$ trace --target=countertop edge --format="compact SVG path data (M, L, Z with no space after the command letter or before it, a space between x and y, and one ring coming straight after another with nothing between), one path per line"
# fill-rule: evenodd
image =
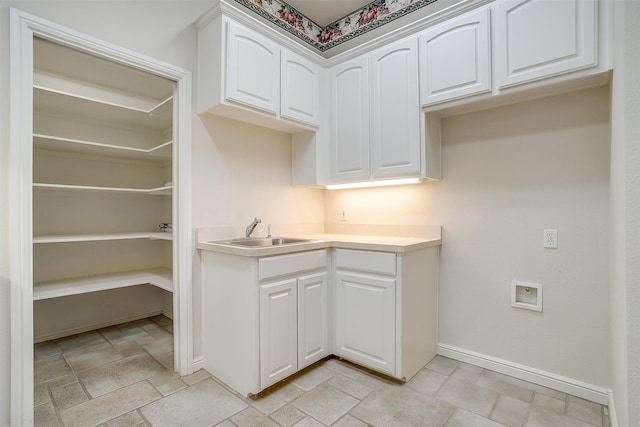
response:
M358 236L345 236L340 238L326 239L315 239L311 242L293 244L281 246L276 246L253 248L246 248L214 243L199 242L195 245L197 249L241 256L250 257L260 257L271 256L329 248L344 249L377 251L383 252L406 253L430 247L441 246L442 241L438 238L411 239L416 241L408 243L377 242L371 241L377 237L373 236L361 236L362 240L358 241ZM381 241L393 239L387 236L379 237ZM298 238L314 238L307 236L290 236ZM398 238L398 240L405 240L405 238Z

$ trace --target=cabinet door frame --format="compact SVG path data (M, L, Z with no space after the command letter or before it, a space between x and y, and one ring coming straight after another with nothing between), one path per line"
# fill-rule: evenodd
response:
M253 31L248 29L243 26L232 21L226 21L226 65L225 100L238 103L275 115L279 114L280 100L280 48L277 44ZM243 41L250 45L258 47L271 56L271 63L258 67L243 67L240 63L241 50L238 41ZM240 71L254 71L265 73L264 80L272 85L264 96L252 92L241 87Z
M330 178L332 183L348 181L369 180L370 176L370 109L369 105L370 95L368 54L334 66L331 70L331 156L330 165L331 169ZM343 97L340 92L342 88L339 82L339 78L348 72L356 72L359 79L354 95L355 100L351 108L340 108ZM340 150L343 144L352 144L359 141L359 148L353 152L353 162L355 166L349 169L340 170ZM351 122L349 116L343 113L351 110L358 114L356 120ZM347 128L352 125L348 132L344 132L343 128Z
M259 293L260 329L259 335L260 361L260 388L263 389L289 376L298 370L297 331L297 307L298 303L296 278L290 278L271 283L260 285ZM288 360L280 366L273 367L272 353L270 350L273 346L285 348ZM284 303L284 311L279 313L274 311L274 301L278 301L280 309ZM274 326L280 326L283 331L276 330ZM279 321L277 325L272 323L275 320ZM278 318L274 318L277 314Z
M335 344L335 351L337 355L392 376L396 376L396 279L392 276L387 277L383 276L363 274L349 271L337 271L335 275L336 280L335 287ZM348 330L346 328L350 307L346 305L345 285L357 289L378 293L380 309L377 313L362 313L353 316L360 324L355 326L360 329L357 335L361 337L372 338L372 330L367 327L373 323L371 319L367 320L366 314L383 316L381 327L375 330L380 334L380 341L376 343L380 354L375 354L350 346L347 341ZM362 304L357 306L362 308Z
M430 28L419 34L420 83L421 104L425 106L491 91L491 56L490 7L485 7L470 12ZM451 57L450 55L465 54L459 49L455 50L455 46L446 46L448 38L466 36L465 41L470 41L471 45L464 46L475 55L467 55L465 59L469 60L466 68L474 71L474 76L465 82L456 82L447 86L437 85L434 81L437 77L437 71L445 74L449 73L446 69L436 70L435 65L443 65L443 61L432 58L434 54L432 47L439 43L445 44L441 51L446 51L451 60L456 59L455 67L460 67L462 62L460 57ZM457 39L458 43L464 40Z
M531 51L533 49L512 48L515 42L509 31L515 25L509 25L510 15L522 7L532 7L545 3L538 0L502 0L496 4L496 81L498 88L502 89L527 82L549 78L575 71L592 67L597 65L598 59L597 45L598 41L598 6L596 0L568 0L561 2L547 2L546 4L555 6L560 4L567 8L573 5L575 14L573 20L576 26L575 33L574 52L557 58L546 58L538 63L533 63L518 70L511 57L516 51L525 52ZM538 26L548 32L549 23L537 22ZM549 11L554 13L558 15L557 11Z
M371 72L371 178L419 175L421 170L421 150L418 66L418 54L417 37L410 37L375 51L369 55ZM391 70L385 68L385 60L397 66ZM392 154L395 158L389 158L387 154ZM394 115L391 119L388 115Z
M328 325L328 271L320 272L298 277L298 370L302 369L320 360L329 354ZM314 299L312 304L308 304L309 300L306 298L309 294L309 289L315 289ZM312 326L318 328L314 337L309 333Z
M281 98L280 113L281 117L297 121L315 126L319 126L320 100L320 76L321 70L319 66L285 49L281 49L280 80ZM300 88L300 85L296 85L292 74L294 69L290 67L296 67L303 72L307 72L312 81L309 87ZM307 101L310 108L303 108L300 102L300 98L305 96L311 99ZM290 88L288 84L294 85Z
M175 370L181 375L193 373L193 309L191 293L192 263L192 242L190 189L191 91L191 72L73 30L16 9L10 9L10 101L12 108L10 123L10 169L9 220L12 224L9 245L12 256L10 261L11 353L11 425L33 425L33 310L32 177L33 37L37 36L175 81L174 101L173 156L173 257L174 359Z

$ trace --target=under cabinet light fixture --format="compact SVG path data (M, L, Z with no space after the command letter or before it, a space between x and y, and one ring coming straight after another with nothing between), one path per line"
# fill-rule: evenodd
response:
M351 183L341 184L337 184L327 185L326 189L330 190L362 188L373 187L389 186L400 185L417 184L422 182L420 178L406 178L404 179L398 179L378 181L371 181Z

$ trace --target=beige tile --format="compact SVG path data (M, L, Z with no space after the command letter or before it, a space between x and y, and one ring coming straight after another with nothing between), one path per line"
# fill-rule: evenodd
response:
M253 399L247 399L248 403L263 413L268 415L272 413L278 409L286 405L286 402L278 397L277 395L270 393L261 393L260 397Z
M163 315L158 315L147 319L161 326L164 326L169 325L173 323L171 319Z
M103 365L119 360L123 359L122 355L117 350L111 346L107 348L86 353L82 352L75 352L65 355L67 361L72 368L77 372Z
M335 427L367 427L367 424L349 415L346 415L333 425Z
M154 341L143 345L143 348L150 354L154 356L174 351L174 340L172 336L167 337L154 339Z
M317 420L327 425L332 424L345 414L360 401L327 384L321 384L292 402L295 407L310 415Z
M496 392L479 387L459 380L451 377L440 389L435 397L463 409L475 413L484 417L488 417L499 396Z
M51 400L49 393L49 389L46 383L41 383L34 386L34 407L50 402Z
M336 374L328 380L327 383L328 384L360 400L361 400L370 394L373 388L360 383L353 379L346 377L341 374Z
M302 395L304 391L291 383L283 381L274 385L269 388L270 393L276 396L286 402L290 402Z
M362 376L358 377L356 381L360 383L373 389L376 389L386 384L388 384L387 380L379 376L374 375L370 374L363 374Z
M475 384L488 390L492 390L504 395L527 402L531 402L533 399L534 392L529 389L505 381L499 377L492 376L489 371L485 371Z
M293 384L302 389L308 391L331 378L335 373L335 372L323 366L312 366L312 370L308 368L293 376L290 380Z
M176 379L180 378L179 374L175 372L166 370L159 373L148 379L149 383L155 387L157 387L161 385L172 381Z
M104 340L94 344L90 344L77 348L71 348L64 351L64 355L68 358L70 356L76 356L101 350L113 347L111 345L108 341Z
M167 382L156 387L157 390L165 396L167 396L183 389L187 387L187 386L182 380L178 379L174 379L174 380Z
M592 427L591 425L567 416L558 414L549 410L532 405L526 426L527 427Z
M349 412L351 415L373 426L396 427L426 426L435 427L443 426L453 413L454 407L431 397L416 392L408 388L402 388L385 385L376 390Z
M76 381L76 382L55 388L51 389L51 393L56 406L59 410L63 410L79 404L88 400L88 398L80 383Z
M321 423L314 419L310 417L306 417L297 423L296 423L294 427L324 427L324 424Z
M58 343L63 352L72 351L78 350L84 347L91 346L104 343L105 341L103 336L96 332L90 332L86 333L64 338L59 340Z
M489 418L503 425L510 427L521 427L530 409L530 404L526 402L506 396L500 396Z
M144 424L144 420L141 416L137 411L133 411L115 418L111 420L106 423L107 427L125 427L136 426L140 424Z
M271 414L271 418L285 427L289 427L291 426L305 417L305 414L293 406L288 404L287 404Z
M231 417L230 419L233 423L239 427L279 427L275 422L271 420L265 415L254 408L249 407Z
M134 341L128 341L114 345L115 348L124 358L143 353L145 352L143 348Z
M121 343L130 341L134 341L148 336L148 333L141 328L136 326L131 325L127 327L117 328L114 330L109 330L101 332L104 337L113 345Z
M503 374L494 371L484 370L482 377L485 377L499 380L506 383L510 384L545 395L563 400L566 398L566 394L546 387L535 384L522 380Z
M540 407L550 410L559 414L565 414L566 401L547 396L542 394L536 393L534 397L533 404Z
M157 340L162 339L169 339L167 338L173 339L173 335L169 332L165 330L162 328L155 328L157 329L152 329L148 331L147 332L149 336Z
M192 374L181 378L187 385L192 385L203 380L211 377L211 374L207 371L203 369L200 369Z
M460 362L442 356L436 355L426 366L426 368L440 373L446 375L451 375L455 370L458 366Z
M77 380L77 378L75 374L69 374L44 383L49 389L52 389L58 387L78 381Z
M322 365L332 370L345 376L353 379L357 379L363 375L363 371L356 366L350 363L336 359L329 359Z
M406 383L407 386L415 390L428 395L435 395L441 386L447 381L448 377L440 373L426 369L423 369L416 374L411 380Z
M567 415L598 427L602 427L602 405L569 395L567 397Z
M35 407L34 412L34 426L37 427L41 426L44 427L52 427L63 426L58 417L55 410L54 405L51 402Z
M237 427L234 423L229 420L226 420L220 423L215 425L215 427Z
M483 368L461 362L451 376L453 377L466 382L470 383L474 383L479 379L483 372Z
M210 426L220 422L246 408L247 404L235 396L234 396L210 378L139 409L143 416L154 427L186 425L190 427Z
M162 366L147 354L137 355L78 373L78 378L86 388L92 397L97 397L108 393L123 387L152 377L165 370Z
M34 384L45 382L72 374L72 371L61 353L39 361L34 362Z
M52 356L61 354L62 350L58 344L57 340L55 341L50 341L39 343L34 345L34 360L36 361L44 359Z
M156 355L153 355L153 358L165 368L170 371L174 371L174 353L173 351L169 351L169 352Z
M488 419L462 409L458 409L447 423L445 427L500 427L502 425Z
M144 381L124 387L111 393L110 393L88 401L60 412L61 418L66 427L84 427L96 425L113 419L136 409L162 397L151 385Z

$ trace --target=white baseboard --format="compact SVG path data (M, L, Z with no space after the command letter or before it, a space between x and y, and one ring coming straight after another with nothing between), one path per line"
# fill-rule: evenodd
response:
M611 427L619 427L614 399L613 391L609 389L608 394L608 409L610 424Z
M494 371L572 395L604 405L609 405L609 390L593 385L516 363L445 344L438 344L437 354Z
M161 314L170 319L173 320L173 314L172 312L167 310L163 308L161 312Z
M199 357L195 357L193 361L193 371L195 372L199 370L204 368L204 357L202 356L197 356Z
M99 322L81 325L71 328L46 334L37 336L34 337L34 343L38 343L64 337L86 332L119 324L138 320L162 314L164 314L164 310L155 310L151 311L118 318L111 319Z

